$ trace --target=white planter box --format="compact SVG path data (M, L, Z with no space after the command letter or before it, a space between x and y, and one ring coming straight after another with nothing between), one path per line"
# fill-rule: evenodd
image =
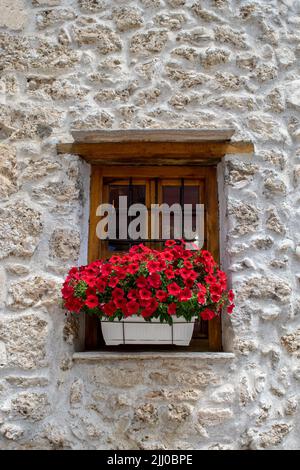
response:
M188 346L191 340L193 332L195 319L190 322L185 321L184 318L180 318L174 317L172 326L165 323L160 323L159 319L154 319L150 322L146 322L142 317L134 316L120 321L116 320L112 322L108 321L101 321L102 332L106 345L135 344L171 344L183 346Z

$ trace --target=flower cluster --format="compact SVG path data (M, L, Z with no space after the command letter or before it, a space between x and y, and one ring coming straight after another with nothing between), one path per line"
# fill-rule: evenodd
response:
M204 320L210 320L219 315L225 306L231 314L234 307L233 301L234 297L232 290L227 290L227 283L226 274L219 269L210 252L203 250L197 250L193 251L186 249L184 243L178 244L170 239L162 251L155 250L147 247L142 244L134 246L126 254L114 255L108 260L99 260L78 268L74 267L70 271L63 285L62 292L64 307L69 311L76 314L83 313L93 314L111 320L137 315L149 321L153 318L159 318L161 322L172 323L172 316L183 317L189 321L194 317L200 317Z

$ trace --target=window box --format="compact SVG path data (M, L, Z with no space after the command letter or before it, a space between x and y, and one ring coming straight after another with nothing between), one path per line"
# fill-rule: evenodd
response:
M106 345L109 346L115 346L124 344L128 344L132 345L139 344L168 345L189 346L192 336L194 327L195 319L193 319L189 322L184 320L184 318L174 318L172 326L166 323L162 324L159 319L154 319L150 322L146 322L143 318L136 316L119 321L112 322L108 321L101 321L102 334Z

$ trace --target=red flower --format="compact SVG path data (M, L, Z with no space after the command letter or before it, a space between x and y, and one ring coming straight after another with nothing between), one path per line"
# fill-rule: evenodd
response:
M115 308L122 308L124 304L125 300L124 297L116 297L112 299L113 304L117 307Z
M199 283L197 285L198 290L197 299L199 304L205 304L206 298L206 290L205 286Z
M180 292L180 293L179 297L180 301L187 301L192 297L192 293L190 289L186 287Z
M190 259L192 255L192 252L189 250L183 250L181 257L184 259Z
M141 314L144 318L148 318L152 316L153 313L151 309L147 309L147 308L143 310Z
M159 288L161 284L160 274L154 273L148 276L147 280L150 286L154 288Z
M190 279L194 281L198 278L198 273L193 270L192 270L189 272L188 279Z
M222 290L220 286L221 285L215 284L211 284L209 289L211 298L213 302L217 303L220 299L221 298Z
M173 247L172 250L173 255L177 258L181 258L184 252L183 248L181 247L183 246L177 245Z
M85 293L87 298L88 296L92 295L95 296L96 294L96 290L93 288L88 287Z
M109 261L111 261L109 262L115 264L118 263L120 261L121 257L116 255L112 255L114 256L111 256Z
M112 268L111 264L108 263L103 265L101 271L102 275L107 276L110 274L111 274L111 272L113 268Z
M130 289L128 292L127 297L132 300L136 300L138 297L138 290L134 289Z
M108 286L112 288L115 288L117 285L119 281L119 279L118 278L114 276L115 277L111 277L108 283Z
M126 306L127 307L127 311L128 315L133 315L137 313L139 309L139 305L136 301L132 300L128 302Z
M106 285L106 283L101 279L97 279L95 283L95 288L99 291L97 292L103 293L105 289Z
M131 263L127 268L127 272L130 274L135 274L139 269L139 264L137 263Z
M125 294L123 290L124 289L119 288L115 288L112 293L113 298L123 298Z
M157 309L158 307L158 302L153 298L148 302L147 306L147 310L152 311L153 314Z
M220 286L221 286L223 290L227 288L227 278L226 273L218 269L217 272L219 280Z
M200 292L198 292L197 297L197 299L198 303L202 305L205 304L206 299L205 296L206 295L204 295Z
M129 249L129 253L132 254L134 254L140 251L140 247L139 245L135 245L133 246Z
M125 279L125 278L127 274L125 268L121 266L115 266L114 270L116 274L116 275L120 280Z
M176 246L176 241L174 240L168 240L165 242L165 246L170 247L174 246L175 244Z
M228 300L232 303L234 299L234 294L232 290L229 290L228 293Z
M161 271L165 269L166 267L166 262L162 259L161 258L158 262L158 271Z
M195 271L186 268L182 268L180 269L179 270L179 274L184 280L189 279L193 280L194 282L197 279L198 275Z
M86 306L92 309L98 306L99 302L98 297L95 295L89 295L86 300L85 303Z
M61 291L64 299L66 299L72 296L73 296L74 292L74 288L66 284L65 283Z
M172 261L174 258L173 254L171 252L167 251L166 252L162 252L161 255L162 256L164 260L168 261Z
M210 284L214 284L218 282L217 281L216 277L211 274L208 274L204 279L206 283Z
M184 263L184 267L188 269L193 269L193 265L189 260L185 260Z
M211 320L216 316L214 312L213 311L209 309L207 309L203 310L200 314L202 319L205 320Z
M152 297L151 291L150 291L146 289L142 288L139 293L140 298L143 300L150 300Z
M232 313L235 306L233 303L231 304L227 307L227 313L230 314Z
M89 287L95 287L96 279L95 280L95 275L90 273L83 273L83 275L81 277L82 280L86 282Z
M69 276L73 276L78 273L78 268L76 267L72 267L74 268L71 268L69 272Z
M136 279L136 283L137 287L142 288L147 287L147 281L145 277L144 276L140 276Z
M147 263L147 268L150 274L159 271L160 265L157 261L154 261L152 260Z
M159 301L160 302L164 302L166 301L168 296L167 292L166 292L162 290L158 290L156 293L156 297Z
M79 298L75 298L75 297L73 298L68 298L65 303L65 308L70 311L70 312L79 313L84 304L83 300Z
M169 284L167 288L170 295L177 296L180 294L181 290L179 286L176 282L171 282L173 283Z
M171 279L175 278L175 274L172 268L168 267L170 268L167 268L164 272L165 276L169 279Z
M186 287L191 288L193 287L195 281L192 279L188 278L184 280L184 283Z
M115 314L116 308L113 302L111 301L107 303L103 306L103 310L104 312L107 316L111 316Z
M197 286L198 292L202 293L204 296L206 293L206 288L203 284L199 283L197 283Z
M174 303L172 303L168 305L168 314L171 315L175 315L176 313L176 304Z

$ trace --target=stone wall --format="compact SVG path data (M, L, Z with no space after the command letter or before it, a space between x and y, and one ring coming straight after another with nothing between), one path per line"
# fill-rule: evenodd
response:
M300 279L299 193L300 171L300 88L299 71L300 43L300 3L296 0L119 0L0 0L0 306L0 449L52 448L77 449L156 449L241 449L299 449L300 313L299 283ZM88 184L88 169L76 156L56 154L56 142L71 141L70 129L194 128L235 126L235 139L252 139L256 149L254 157L227 158L221 169L223 221L222 243L224 264L237 295L237 309L230 322L224 326L224 347L235 354L224 356L118 358L109 356L94 361L72 360L79 326L66 319L58 304L60 284L70 265L85 261Z

